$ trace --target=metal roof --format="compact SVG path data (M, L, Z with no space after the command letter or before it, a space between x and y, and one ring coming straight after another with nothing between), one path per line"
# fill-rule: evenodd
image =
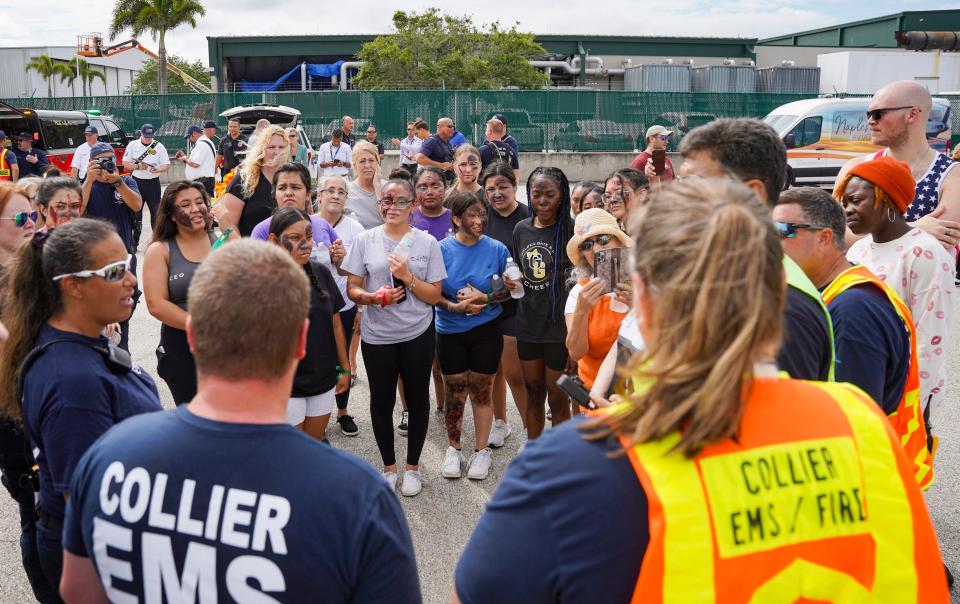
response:
M907 11L818 29L758 40L758 45L870 48L899 48L893 34L897 31L953 31L960 30L960 10Z

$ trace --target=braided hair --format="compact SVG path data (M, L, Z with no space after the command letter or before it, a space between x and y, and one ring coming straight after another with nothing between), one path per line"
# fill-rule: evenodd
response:
M566 274L571 268L570 263L565 251L566 245L572 235L572 224L570 218L571 192L568 179L562 170L555 167L539 166L529 175L526 185L527 200L531 198L532 184L537 177L545 177L555 182L560 192L560 201L558 205L553 253L554 274L551 279L551 321L556 322L561 321L563 316L562 307L565 302L567 292L566 283Z

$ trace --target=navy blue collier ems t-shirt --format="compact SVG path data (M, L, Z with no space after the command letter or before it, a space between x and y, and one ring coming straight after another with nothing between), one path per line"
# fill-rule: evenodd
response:
M30 439L39 450L37 460L40 470L40 505L44 512L61 519L64 515L64 493L68 491L74 468L86 450L112 426L129 417L162 409L154 380L137 364L126 374L113 373L107 366L103 355L90 346L107 347L107 338L91 338L44 325L38 335L36 347L55 340L68 340L50 345L30 366L23 379L23 420Z
M238 424L213 421L196 416L184 405L173 411L133 418L116 427L90 448L75 471L64 532L64 548L73 554L91 558L111 601L292 602L345 603L349 602L418 603L422 599L410 533L396 496L370 464L320 442L285 424Z

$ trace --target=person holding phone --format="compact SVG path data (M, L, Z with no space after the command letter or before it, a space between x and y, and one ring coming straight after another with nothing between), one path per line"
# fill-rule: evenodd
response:
M322 144L318 152L318 166L323 169L323 176L333 176L335 175L344 176L348 174L352 165L352 151L350 145L343 142L343 131L339 129L335 129L331 135L331 140Z
M564 311L567 329L566 345L570 357L578 363L578 376L586 387L590 388L605 357L616 340L621 323L628 312L632 302L632 292L626 282L609 283L595 273L595 261L599 250L631 249L633 240L619 228L614 217L602 209L594 208L581 212L576 218L573 235L566 247L566 253L574 267L575 284L568 295Z
M673 132L660 125L653 125L647 129L645 136L647 146L631 163L629 167L646 175L654 184L658 178L661 185L671 181L675 179L675 172L671 161L666 155L666 150Z
M398 483L398 470L394 448L392 416L395 405L398 378L402 378L409 409L408 447L401 491L404 496L415 496L423 489L419 469L419 459L425 442L430 415L429 386L436 339L433 321L433 305L440 301L441 281L447 276L437 239L409 225L409 220L416 203L413 185L407 180L390 180L382 187L382 196L378 203L383 225L366 230L357 237L341 267L348 276L348 295L356 304L365 306L361 327L361 349L369 382L371 422L383 463L383 476L392 489ZM361 140L355 147L372 146Z
M517 347L527 392L526 425L528 440L536 439L543 431L545 419L544 401L548 402L552 416L552 422L555 426L570 418L569 398L556 386L556 381L571 364L566 346L566 325L563 315L563 306L567 296L567 277L570 270L570 262L565 252L566 245L572 235L570 212L570 188L565 174L558 168L540 166L533 171L527 180L527 190L532 216L519 222L514 229L511 249L522 274L524 296L519 299L517 318Z
M442 297L438 302L436 311L437 353L445 387L445 422L449 445L443 462L442 475L447 478L461 478L465 458L461 451L462 421L468 395L471 400L476 437L474 451L466 465L468 479L483 480L489 473L491 462L489 439L494 418L491 398L493 382L504 344L497 318L503 312L499 303L510 298L507 282L514 288L519 284L502 278L509 253L505 245L484 234L488 213L486 201L481 193L455 192L447 198L454 226L454 236L443 239L440 244L447 276L442 283ZM501 288L494 288L494 277L501 279Z
M314 438L326 442L326 429L335 404L335 395L349 390L352 369L349 363L345 336L340 313L345 304L330 270L320 262L311 260L314 239L310 217L303 209L288 207L278 210L271 219L269 231L270 242L283 248L298 265L302 266L311 283L310 292L309 322L305 355L298 363L286 412L287 422Z
M638 321L648 347L627 369L641 387L619 405L553 429L527 447L513 460L464 550L455 573L455 602L499 604L565 602L743 602L815 599L949 602L949 592L934 528L909 461L885 417L865 393L853 386L791 379L778 371L775 358L781 339L786 288L780 240L767 208L748 188L729 179L693 179L665 188L635 229L633 285ZM832 516L829 501L849 501ZM798 468L791 480L787 466Z

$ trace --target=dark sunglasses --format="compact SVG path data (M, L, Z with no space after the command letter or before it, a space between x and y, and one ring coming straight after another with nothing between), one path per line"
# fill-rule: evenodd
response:
M38 212L18 212L12 217L2 219L5 220L13 220L18 228L25 226L28 220L32 221L36 223L39 216Z
M795 238L799 229L816 230L824 230L830 228L827 227L802 223L785 222L779 221L774 221L773 223L781 238Z
M866 111L866 115L869 120L880 121L884 116L887 112L896 111L904 109L910 109L915 106L905 106L897 107L885 108L870 110Z
M596 238L584 241L577 247L581 251L590 251L596 245L603 246L608 244L615 236L608 234L604 234L596 237Z

